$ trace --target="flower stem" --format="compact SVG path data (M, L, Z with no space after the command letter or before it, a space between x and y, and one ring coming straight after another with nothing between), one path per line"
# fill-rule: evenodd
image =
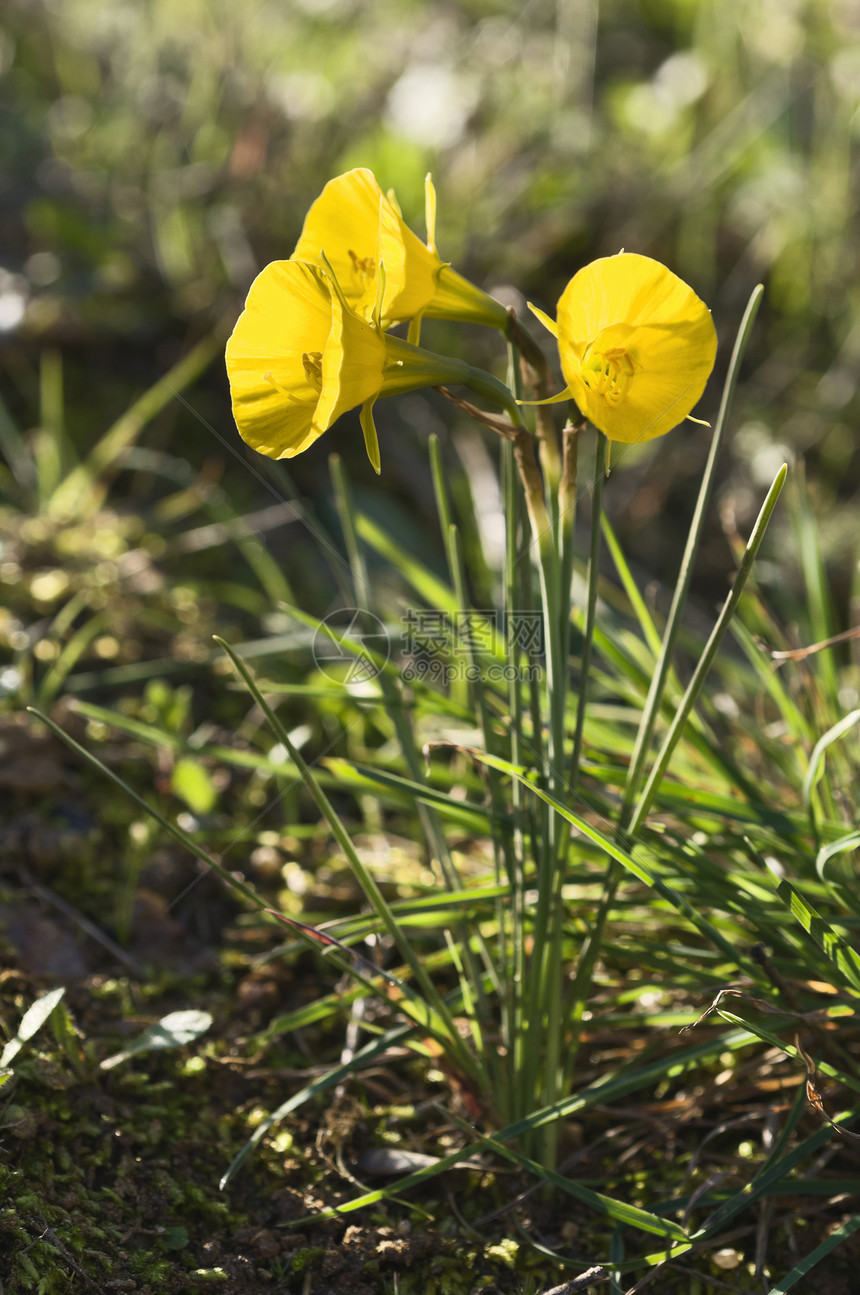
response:
M583 640L581 655L579 690L573 745L569 769L568 788L571 792L575 790L578 780L587 702L588 687L596 612L601 536L601 520L603 512L603 498L609 443L601 433L596 432L597 440L595 453L589 562Z

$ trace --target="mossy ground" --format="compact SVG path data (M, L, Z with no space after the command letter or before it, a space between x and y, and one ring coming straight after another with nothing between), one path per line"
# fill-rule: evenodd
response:
M28 1045L4 1091L0 1177L0 1276L7 1295L33 1291L45 1295L72 1290L178 1292L216 1285L227 1291L321 1291L369 1293L384 1290L458 1292L524 1289L516 1246L499 1246L504 1230L496 1226L483 1241L455 1218L504 1199L490 1177L472 1173L437 1185L421 1203L422 1219L410 1219L408 1210L379 1208L342 1221L294 1223L356 1192L334 1166L355 1163L360 1146L377 1134L389 1142L408 1107L374 1106L356 1096L291 1119L244 1166L226 1192L218 1192L219 1179L254 1127L300 1079L295 1056L249 1057L245 1031L261 1019L247 975L213 970L183 977L164 972L149 986L97 973L68 988L66 1000L76 1031L73 1044L59 1044L48 1028ZM217 1021L209 1038L183 1052L140 1057L106 1073L97 1061L173 1006L206 1003ZM8 1023L46 988L45 979L7 967L0 981ZM531 1261L535 1276L547 1274L548 1265Z
M358 1193L351 1175L368 1144L450 1151L450 1132L431 1101L449 1094L414 1068L393 1062L338 1096L295 1113L265 1140L223 1193L218 1181L259 1122L320 1068L337 1059L343 1037L314 1027L261 1044L259 1036L276 1016L333 987L311 957L296 954L261 965L260 956L275 939L236 907L230 895L175 848L160 846L130 865L137 810L19 715L0 720L4 861L0 884L0 1011L6 1038L14 1036L23 1014L42 993L63 984L63 1029L45 1025L13 1061L14 1072L0 1091L0 1279L4 1295L77 1291L183 1292L215 1286L228 1292L425 1292L518 1291L552 1284L557 1268L507 1240L504 1218L479 1235L466 1221L491 1212L510 1197L511 1180L466 1171L443 1178L409 1206L382 1207L331 1222L297 1222ZM209 1011L214 1025L197 1043L179 1051L145 1053L107 1071L99 1065L169 1012L188 1007ZM134 744L119 742L99 753L145 791L158 782L158 769ZM63 704L57 712L68 727L77 720Z

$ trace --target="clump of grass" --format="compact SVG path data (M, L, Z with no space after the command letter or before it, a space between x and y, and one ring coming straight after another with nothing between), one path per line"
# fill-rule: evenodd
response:
M773 1198L821 1191L815 1156L850 1123L854 1110L828 1109L828 1084L857 1089L851 1039L860 963L846 939L859 917L846 869L857 841L844 793L854 767L853 714L839 720L842 677L823 649L778 667L753 633L781 644L777 621L754 584L753 561L785 475L779 473L749 543L738 554L738 577L707 644L690 635L681 616L750 312L743 326L672 606L664 623L649 609L599 507L594 507L590 561L574 565L571 653L581 681L555 722L575 757L566 793L547 776L542 689L496 641L470 655L469 684L438 688L416 676L413 662L378 659L363 641L296 611L298 622L333 640L345 663L311 685L366 735L341 738L343 754L309 762L278 715L278 697L296 695L294 686L254 676L240 653L221 643L272 730L281 754L256 765L271 780L300 778L369 904L365 912L319 926L287 916L293 938L317 947L354 982L348 997L324 997L270 1024L265 1044L312 1021L337 1021L350 1003L352 1035L361 1037L360 1003L375 999L391 1017L374 1015L370 1038L264 1118L223 1179L226 1187L250 1152L305 1102L336 1090L393 1050L405 1047L449 1078L461 1144L390 1186L361 1193L318 1218L333 1218L397 1198L479 1151L512 1165L603 1221L605 1241L594 1253L620 1286L638 1289L662 1266L702 1261L737 1216L757 1207L770 1235L786 1225L773 1218ZM735 1075L777 1076L797 1094L757 1164L737 1136L729 1182L708 1182L706 1153L688 1135L669 1201L658 1177L603 1165L596 1177L573 1177L568 1129L613 1105L658 1096L691 1111L690 1084L716 1112ZM492 568L486 552L464 556L436 445L431 456L450 579L439 579L356 508L341 464L333 475L356 605L387 620L388 609L372 601L366 553L398 554L399 575L416 607L481 620L466 591ZM437 881L391 900L350 832L343 807L372 796L378 826L393 818L421 836ZM552 840L559 900L552 947L553 991L531 1021L524 992L536 963L541 841ZM815 636L833 631L812 525L802 503L794 503L807 548L804 564ZM268 906L183 828L132 792L139 806L261 911ZM537 1053L527 1039L542 1039L558 1069L550 1102L534 1108ZM464 832L488 840L495 863L488 872L452 843ZM158 724L145 729L108 710L86 712L158 745L167 731ZM597 555L601 528L621 582L618 589L599 578ZM526 562L507 593L539 608ZM807 1261L821 1262L851 1233L839 1226ZM751 1263L760 1277L775 1262L763 1242ZM356 949L366 941L395 961L386 968ZM513 686L499 687L498 663L514 665ZM373 667L357 683L348 663L354 659ZM600 1057L605 1038L616 1040L615 1061ZM597 447L594 479L603 487L602 451ZM779 1289L807 1270L801 1259ZM690 657L696 662L685 688L680 677ZM720 647L730 630L741 652ZM445 747L449 762L421 757ZM819 1114L810 1131L807 1097Z

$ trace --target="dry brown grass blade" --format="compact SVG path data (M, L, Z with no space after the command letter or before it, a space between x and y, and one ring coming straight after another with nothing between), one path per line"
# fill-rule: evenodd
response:
M814 1108L821 1118L841 1136L856 1141L860 1141L860 1134L849 1131L840 1125L830 1117L824 1106L823 1100L814 1083L816 1072L815 1062L804 1050L797 1036L795 1036L795 1046L798 1053L805 1063L807 1075L806 1080L806 1095L808 1103Z
M577 1292L584 1292L593 1284L609 1280L610 1274L602 1265L595 1265L574 1279L542 1292L542 1295L573 1295Z
M788 661L799 661L828 648L851 640L860 636L860 626L856 626L819 642L797 649L781 651L772 650L761 644L773 661L781 664Z

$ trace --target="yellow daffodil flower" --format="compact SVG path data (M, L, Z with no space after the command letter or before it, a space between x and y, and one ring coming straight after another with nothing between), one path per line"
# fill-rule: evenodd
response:
M330 181L309 210L292 259L321 264L323 255L331 267L351 307L368 318L376 304L379 265L384 265L385 283L380 315L383 326L424 316L487 324L505 330L508 323L507 309L458 274L438 256L435 245L436 194L428 174L425 190L428 243L423 243L404 222L393 193L384 194L371 171L359 167Z
M360 419L370 460L377 472L381 469L372 408L377 397L430 386L464 383L508 408L512 399L504 386L459 360L436 356L382 331L378 301L369 320L359 315L348 303L336 279L318 265L292 260L272 263L261 272L252 285L244 309L227 344L226 358L234 415L241 436L253 449L274 459L291 458L309 447L345 412L361 405ZM385 292L385 274L378 279L379 297Z
M611 440L633 444L663 435L689 415L701 396L714 363L717 339L709 310L690 287L660 263L646 256L623 253L591 262L573 277L558 300L557 324L532 305L531 309L557 338L566 389L551 401L573 398L584 415Z

